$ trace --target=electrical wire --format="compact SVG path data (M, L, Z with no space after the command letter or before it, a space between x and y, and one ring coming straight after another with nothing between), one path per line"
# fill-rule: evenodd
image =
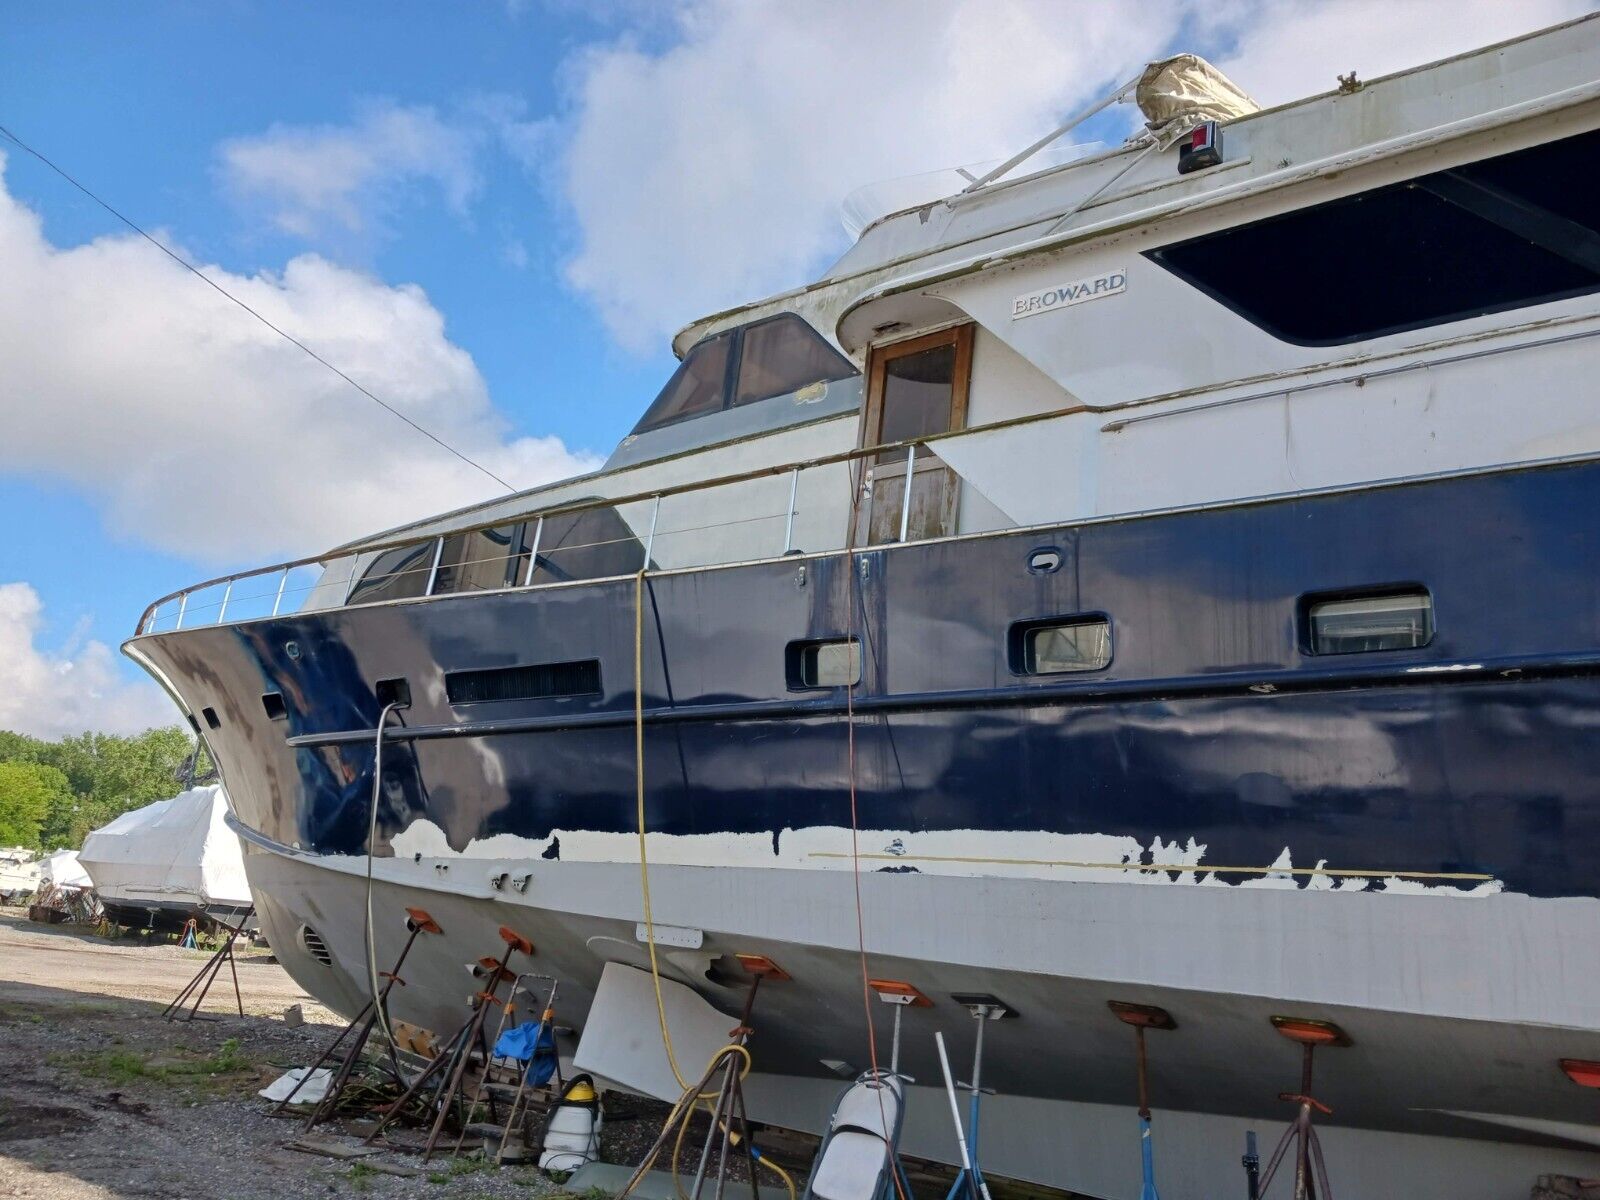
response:
M310 347L274 323L260 312L216 282L183 257L154 237L42 153L23 141L7 127L0 125L0 135L39 161L100 207L193 275L391 414L442 448L513 494L517 491L515 487L378 396Z
M399 706L399 701L391 701L381 710L374 741L373 785L370 805L365 886L365 918L364 935L367 973L373 1009L392 1053L395 1040L381 996L376 965L373 911L374 871L374 858L378 811L381 798L383 735L388 717Z

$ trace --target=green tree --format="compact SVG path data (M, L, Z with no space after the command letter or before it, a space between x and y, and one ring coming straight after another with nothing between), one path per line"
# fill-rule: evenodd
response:
M180 769L196 747L191 735L180 726L171 726L129 736L88 732L52 742L9 731L0 731L0 763L27 764L53 769L63 778L64 787L52 791L50 804L40 820L39 840L45 849L81 845L83 836L123 813L176 793L180 786ZM202 751L201 772L210 769Z
M60 811L71 813L74 798L65 775L56 768L33 762L0 762L0 844L40 848L41 832L46 822Z

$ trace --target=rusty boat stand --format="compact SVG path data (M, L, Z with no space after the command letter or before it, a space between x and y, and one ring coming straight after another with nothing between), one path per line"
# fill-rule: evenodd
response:
M423 1161L427 1161L436 1146L445 1122L461 1090L463 1076L482 1038L483 1025L490 1004L497 1002L497 992L502 983L513 982L517 976L506 967L512 955L518 952L530 957L534 954L533 944L506 926L500 926L499 935L506 946L500 959L485 958L475 965L475 973L482 971L488 976L485 989L471 996L471 1015L393 1104L365 1140L370 1145L432 1081L441 1080L433 1104L437 1113L424 1149ZM484 1047L483 1061L487 1070L488 1050Z
M244 1015L235 959L233 951L234 942L254 914L253 903L235 927L222 926L223 942L220 947L163 1011L162 1016L169 1020L193 1021L198 1014L200 1007L225 962L230 969L239 1017ZM185 1009L191 995L195 996L192 1008Z
M306 1083L333 1055L353 1031L360 1030L341 1058L323 1098L314 1107L304 1128L308 1131L334 1114L340 1096L359 1062L362 1051L381 1017L387 1033L387 1000L395 985L406 986L399 973L417 937L422 933L439 934L443 931L425 910L407 907L408 936L390 971L378 973L385 981L377 999L377 1008L370 999L326 1048L274 1110L274 1114L283 1112ZM391 1042L386 1048L396 1082L403 1085L404 1080Z
M1290 1145L1294 1144L1294 1200L1333 1200L1320 1143L1313 1122L1313 1109L1329 1116L1333 1110L1313 1097L1314 1052L1318 1046L1347 1047L1352 1042L1339 1026L1324 1020L1275 1016L1270 1019L1277 1032L1302 1047L1301 1089L1294 1093L1280 1093L1279 1099L1299 1104L1297 1116L1286 1129L1270 1158L1260 1184L1260 1194L1265 1195Z

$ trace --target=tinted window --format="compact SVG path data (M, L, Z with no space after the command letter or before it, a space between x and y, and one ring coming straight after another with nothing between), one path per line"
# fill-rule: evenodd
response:
M1111 662L1111 643L1109 622L1103 618L1076 618L1067 621L1031 624L1021 631L1021 666L1023 673L1040 675L1094 671L1105 668Z
M743 333L737 386L733 403L739 405L793 393L816 384L849 377L856 373L854 367L798 316L786 315L747 327Z
M787 670L790 688L813 688L853 686L861 681L861 658L859 642L853 639L834 639L823 641L793 643L788 647Z
M377 556L351 591L346 603L355 604L401 599L424 595L426 591L436 543L431 541L384 551Z
M1434 630L1432 597L1425 591L1312 602L1308 607L1311 651L1316 654L1337 654L1421 648L1432 640Z
M1600 151L1600 132L1594 132L1378 189L1152 251L1148 256L1275 336L1303 345L1332 345L1600 291L1600 190L1583 186Z
M721 409L724 402L728 361L733 335L731 331L699 342L688 354L632 432L640 433Z
M526 551L523 541L523 525L513 525L449 535L445 537L434 589L435 594L463 591L500 589L520 583L526 568Z
M951 428L957 348L949 343L890 358L885 362L879 443L893 443L947 431ZM906 450L885 451L881 460L899 460L906 457Z
M448 673L445 678L447 696L450 703L459 704L599 694L600 690L600 662L590 659L584 660Z
M602 578L636 573L643 566L644 546L613 508L603 507L572 514L559 515L546 518L540 541L540 554L533 581L537 583Z

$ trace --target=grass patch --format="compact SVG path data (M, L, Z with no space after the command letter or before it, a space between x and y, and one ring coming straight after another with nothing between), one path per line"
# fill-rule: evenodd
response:
M198 1058L165 1058L158 1061L148 1054L117 1048L66 1055L51 1055L48 1060L53 1064L72 1067L85 1075L123 1085L139 1081L166 1082L199 1082L216 1076L236 1074L255 1070L255 1064L241 1052L238 1038L226 1039L215 1054Z
M460 1156L449 1160L444 1170L430 1173L427 1178L430 1183L439 1184L447 1183L453 1178L477 1173L492 1169L496 1166L490 1158L479 1156Z
M371 1180L381 1173L368 1164L360 1162L356 1162L349 1167L346 1176L359 1191L367 1191L371 1186Z

